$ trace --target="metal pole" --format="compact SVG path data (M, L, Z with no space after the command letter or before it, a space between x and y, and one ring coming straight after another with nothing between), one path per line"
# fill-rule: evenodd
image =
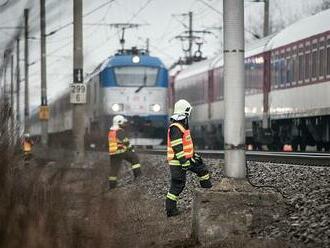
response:
M16 82L16 116L17 134L18 138L20 134L20 129L19 125L20 121L20 44L19 39L18 37L16 44Z
M193 14L190 10L189 15L189 49L188 47L189 53L189 63L192 63L192 50L193 34Z
M263 109L262 124L262 128L264 129L269 128L270 124L269 117L269 108L268 103L269 99L270 81L270 73L267 67L268 66L265 66L264 73L264 77L265 79L263 87ZM265 37L269 35L269 0L264 0L264 17L263 36ZM264 64L269 63L269 60L268 56L264 56Z
M4 106L5 111L7 111L6 107L8 107L8 103L7 90L7 50L5 50L4 55L4 61L3 59L4 64L3 77L4 81L3 86L3 96Z
M245 138L245 115L244 111L245 99L245 83L244 60L244 1L240 0L224 0L223 4L224 8L223 12L224 22L224 89L225 111L224 129L225 147L225 165L224 172L227 177L238 178L246 178Z
M269 0L264 0L264 20L263 33L263 37L265 37L269 35Z
M29 68L28 62L29 64L29 53L28 34L28 30L29 28L28 23L29 13L29 9L24 9L25 29L25 42L24 51L25 57L24 61L25 77L25 95L24 114L24 131L25 133L29 133L30 126L29 123L29 70L28 66Z
M74 62L73 69L74 67L73 78L74 84L83 83L83 38L82 19L82 15L83 5L82 0L73 0L74 24L73 26L74 30L74 46L73 50L74 56ZM82 162L85 156L84 145L85 126L84 124L85 108L85 104L73 104L73 135L75 147L76 155L76 162Z
M40 0L40 19L41 41L41 93L41 106L40 111L44 111L45 109L48 113L47 105L48 107L47 98L47 81L46 60L46 16L45 0ZM42 145L47 146L48 142L48 118L41 118L41 139Z
M14 57L15 56L11 55L11 77L10 94L10 113L11 119L10 134L12 138L12 142L14 139L14 110L13 112L14 108Z

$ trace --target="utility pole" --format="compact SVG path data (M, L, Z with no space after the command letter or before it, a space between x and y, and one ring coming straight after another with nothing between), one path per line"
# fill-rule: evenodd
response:
M264 37L268 36L270 32L269 31L269 0L264 0L264 18L263 33L263 37Z
M24 9L25 34L24 52L25 56L24 60L25 78L25 95L24 114L24 133L29 133L30 129L29 116L29 64L28 66L29 60L29 54L28 33L29 28L28 24L29 16L29 9Z
M20 131L20 92L20 43L19 38L17 38L16 43L16 82L16 114L17 132L17 136L19 139Z
M189 17L189 29L188 33L189 47L188 46L189 59L192 60L192 53L193 37L193 13L191 11L188 13Z
M15 120L14 115L14 57L15 56L11 55L11 77L10 94L10 112L11 122L10 131L12 139L13 142L14 140L14 118Z
M197 34L211 34L211 32L206 30L194 30L193 27L193 12L189 11L191 12L180 14L180 16L188 16L189 18L189 22L188 26L184 24L183 24L185 28L188 28L182 34L175 36L175 39L178 39L182 41L180 42L188 41L188 46L186 49L182 48L185 54L185 60L183 64L191 64L195 61L200 61L207 58L203 57L202 58L202 53L200 49L203 43L202 41L196 43L198 47L198 49L193 55L193 42L197 40L200 40L201 38L202 37ZM177 64L182 64L182 60L180 60L173 65L174 66Z
M41 122L41 139L42 145L47 146L48 142L48 114L47 91L47 82L46 59L46 13L45 0L40 0L40 19L41 41L41 94L41 104L39 112L39 118Z
M245 138L245 115L244 111L245 101L245 84L244 51L244 1L240 0L224 0L223 3L224 9L223 13L224 31L224 89L225 111L224 128L225 150L225 166L224 171L226 176L232 178L241 179L246 177Z
M270 124L269 115L269 101L270 81L270 72L267 66L265 66L264 69L264 77L265 79L263 87L264 88L263 93L263 111L262 124L262 128L265 129L269 128ZM265 37L269 35L269 1L271 0L264 0L264 18L263 33L263 37ZM264 64L269 63L270 58L268 55L264 55Z
M81 0L73 0L73 10L74 20L73 24L74 38L73 55L74 53L73 69L74 67L73 76L73 85L80 89L80 85L83 85L83 32L82 23L83 1ZM76 154L75 155L75 161L79 163L83 161L85 155L84 146L85 126L85 122L84 118L85 114L85 104L77 102L73 104L73 135Z

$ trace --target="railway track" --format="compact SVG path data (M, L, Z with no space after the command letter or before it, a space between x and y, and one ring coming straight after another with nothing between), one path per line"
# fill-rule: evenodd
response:
M299 165L308 166L321 166L330 167L330 153L312 153L290 152L281 152L259 151L246 151L246 159L249 161L265 162L278 163ZM198 150L197 152L206 158L213 158L224 159L224 150ZM165 149L142 149L137 151L139 152L147 154L163 155L167 154Z

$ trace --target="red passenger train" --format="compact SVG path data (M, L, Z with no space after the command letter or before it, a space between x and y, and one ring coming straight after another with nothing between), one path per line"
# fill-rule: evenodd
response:
M313 146L316 151L330 151L330 14L330 10L326 10L308 18L302 20L290 26L276 34L255 42L252 46L247 46L245 57L245 64L246 88L245 92L246 136L246 142L256 149L282 150L285 145L289 145L294 150L305 151L307 146ZM217 149L223 148L224 93L223 68L223 60L220 56L194 64L183 70L174 77L174 85L170 92L172 98L176 100L183 98L191 102L194 107L190 126L196 136L195 141L200 148Z

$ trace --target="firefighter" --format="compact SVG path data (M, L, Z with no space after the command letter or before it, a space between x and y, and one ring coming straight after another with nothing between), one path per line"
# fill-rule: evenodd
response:
M121 115L117 115L113 117L113 124L110 129L108 135L109 148L110 162L110 175L108 179L109 181L109 188L112 189L116 187L118 178L117 178L120 167L123 160L125 160L132 164L131 166L135 179L141 176L141 166L138 157L134 151L133 147L130 143L127 137L124 129L128 119Z
M32 150L33 142L31 138L29 133L25 133L24 136L22 144L23 146L24 158L24 162L27 166L28 165L32 155Z
M210 180L210 175L206 166L203 162L201 156L194 152L194 147L192 138L191 138L188 121L192 108L188 101L181 99L175 103L174 109L174 113L171 117L171 123L168 129L167 154L167 159L169 164L171 177L170 188L166 196L166 213L168 217L175 216L179 214L177 207L177 203L179 195L184 190L186 179L186 172L189 171L196 173L199 178L201 188L211 188L212 184Z

